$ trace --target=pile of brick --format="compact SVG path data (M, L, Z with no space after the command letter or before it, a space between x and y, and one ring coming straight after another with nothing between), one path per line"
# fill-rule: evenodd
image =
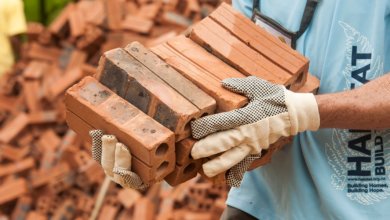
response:
M134 42L123 48L118 48L105 52L100 60L98 70L94 77L86 77L68 90L65 100L67 109L67 121L70 127L82 136L87 136L90 129L101 129L106 133L115 134L119 140L129 147L132 154L132 170L140 176L144 183L153 184L164 179L173 187L202 173L201 166L207 159L193 160L190 155L191 149L196 140L191 138L190 121L206 115L233 110L245 106L249 100L245 97L222 88L220 81L226 78L236 77L257 76L277 84L284 85L293 91L302 92L314 92L318 87L319 81L308 73L309 60L257 26L227 4L222 4L215 11L198 23L188 32L188 36L179 36L154 46L150 50L138 42ZM251 169L269 162L273 153L290 140L290 138L282 138L270 148L263 158L254 162ZM213 180L223 182L225 174L222 174Z
M182 32L190 25L208 15L217 5L219 1L207 0L187 0L183 1L173 0L156 1L140 0L83 0L68 5L59 16L48 28L33 23L28 25L28 42L24 45L20 59L9 73L3 76L0 87L0 219L88 219L93 209L105 175L99 165L91 159L90 144L67 127L65 120L64 92L70 86L84 77L94 75L99 59L104 51L119 47L123 47L130 42L138 41L145 45L152 46L158 45ZM164 183L156 184L147 191L142 193L129 189L123 189L112 183L108 189L98 219L152 219L156 217L160 219L211 219L220 214L224 206L223 202L226 197L226 188L214 186L198 177L176 188L172 188Z

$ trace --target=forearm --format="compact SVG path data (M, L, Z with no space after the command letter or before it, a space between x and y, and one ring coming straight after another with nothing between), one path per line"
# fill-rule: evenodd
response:
M390 128L390 73L387 74L364 85L356 89L344 92L330 94L318 95L315 97L318 104L320 116L320 128L337 128L360 129L379 129Z

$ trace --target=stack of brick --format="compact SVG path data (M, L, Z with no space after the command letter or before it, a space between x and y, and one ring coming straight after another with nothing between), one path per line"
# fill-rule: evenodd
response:
M199 20L213 10L219 1L189 1L107 0L83 0L68 5L54 22L47 28L35 23L28 24L28 41L23 47L21 58L7 75L2 76L0 88L0 219L89 219L104 175L101 167L91 159L90 144L68 127L65 121L66 109L64 103L64 94L66 89L84 77L94 75L102 52L118 47L123 47L129 42L136 40L151 46L165 42L185 30L187 25ZM155 186L142 194L134 191L139 197L131 203L125 193L129 191L112 183L98 217L100 219L145 219L149 210L155 210L151 218L162 215L162 207L170 212L170 219L174 219L174 213L189 209L189 201L192 197L186 188L171 188L163 184ZM172 149L158 143L157 137L155 151L139 152L144 155L172 154ZM196 187L203 180L199 179L186 183L188 188ZM210 210L219 214L223 204L213 205ZM224 200L226 196L226 189L222 189L218 197L213 199ZM159 165L161 171L166 167L162 156ZM133 21L142 21L141 27L136 25ZM149 24L148 29L142 29L144 24ZM152 134L157 125L148 131ZM169 133L170 129L160 128ZM90 127L80 127L86 131ZM173 203L165 202L165 198ZM167 146L173 145L168 141Z
M284 85L292 91L301 92L314 92L320 83L308 73L309 60L257 26L227 4L222 4L215 11L195 25L187 36L179 36L148 49L136 41L123 48L118 48L105 52L101 58L95 79L91 77L86 78L68 90L65 102L69 112L68 125L80 134L86 134L88 129L97 128L101 129L106 133L114 134L129 147L135 159L132 164L133 171L137 173L146 184L153 184L163 179L174 186L193 178L201 169L201 165L205 160L194 160L190 158L190 152L195 140L191 139L189 122L205 115L233 110L245 106L248 100L243 96L222 88L220 81L227 78L236 77L256 76L274 83ZM272 154L292 139L283 138L271 146L262 158L253 163L252 169L270 162ZM223 181L223 174L214 180ZM96 98L104 94L105 98ZM137 121L131 118L143 118ZM80 126L84 122L89 126ZM145 138L152 141L141 141ZM89 127L82 131L81 127ZM155 132L150 132L153 127Z

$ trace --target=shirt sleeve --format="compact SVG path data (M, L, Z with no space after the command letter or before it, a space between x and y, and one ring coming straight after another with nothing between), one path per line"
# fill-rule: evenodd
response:
M8 1L7 14L7 32L8 36L11 36L19 34L26 32L27 28L24 12L23 2L20 0L10 0Z
M234 8L239 11L247 17L250 18L252 17L252 11L253 1L259 1L257 0L233 0L232 3L233 8Z

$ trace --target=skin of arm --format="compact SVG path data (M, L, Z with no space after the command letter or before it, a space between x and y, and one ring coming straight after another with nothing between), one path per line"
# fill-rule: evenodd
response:
M366 129L372 130L375 129L383 129L390 128L390 73L388 73L383 76L371 81L360 87L352 90L338 93L326 94L316 96L316 100L319 108L320 118L320 128L327 128Z

